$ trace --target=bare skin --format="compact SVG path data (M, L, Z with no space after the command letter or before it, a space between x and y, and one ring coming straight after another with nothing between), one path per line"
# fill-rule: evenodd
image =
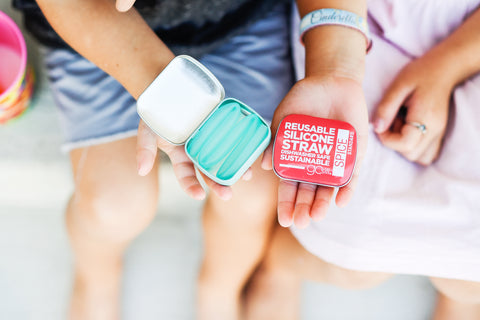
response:
M457 319L468 320L480 319L480 283L466 281L447 279L431 278L431 282L438 289L437 305L432 320L453 320Z
M244 285L261 259L267 246L275 219L276 209L275 211L277 178L273 173L262 170L258 161L252 166L253 172L253 177L251 181L241 181L234 185L233 190L234 195L231 200L225 201L213 194L208 197L203 212L204 244L204 254L203 263L199 274L198 291L197 318L203 320L230 320L239 319L240 313L240 296Z
M132 138L74 150L71 155L75 186L75 192L71 198L66 212L66 222L72 248L75 255L75 269L74 284L69 319L119 319L119 296L121 284L122 264L123 253L128 244L148 225L155 215L158 193L157 165L149 175L142 177L137 174L135 157L136 139Z

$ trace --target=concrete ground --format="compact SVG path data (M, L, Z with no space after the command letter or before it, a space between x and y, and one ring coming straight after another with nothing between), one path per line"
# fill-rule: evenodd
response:
M56 320L65 319L71 284L72 260L63 221L63 210L72 188L68 157L60 152L61 134L57 121L52 97L42 72L37 45L27 37L31 61L39 75L38 87L31 108L23 116L0 127L0 319L19 320ZM126 320L170 319L174 320L193 319L194 283L201 253L200 210L202 203L189 199L179 188L170 166L166 161L161 170L161 196L157 217L147 230L133 243L127 254L123 295L123 313ZM377 288L359 292L352 292L320 284L306 283L303 292L302 320L426 320L430 318L435 298L433 289L425 278L413 276L396 276ZM9 8L9 0L0 0L0 10L5 11L20 22L20 17Z

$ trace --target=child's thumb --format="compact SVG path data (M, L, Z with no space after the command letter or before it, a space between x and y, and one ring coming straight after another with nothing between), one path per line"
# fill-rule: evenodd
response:
M138 174L141 176L147 175L152 169L155 162L157 151L157 140L155 134L151 132L143 121L140 121L138 129L137 138L136 157Z
M263 155L262 159L261 164L262 169L267 170L272 170L272 157L273 147L273 143L271 142L264 152Z
M121 12L125 12L129 10L132 7L136 0L116 0L116 6L117 10Z
M376 133L382 133L386 131L391 125L397 114L399 109L405 102L412 90L411 86L405 84L404 82L395 80L389 87L385 92L381 100L378 104L373 118L374 129Z

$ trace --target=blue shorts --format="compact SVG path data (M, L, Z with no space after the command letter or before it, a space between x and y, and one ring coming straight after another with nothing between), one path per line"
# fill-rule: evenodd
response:
M137 127L140 119L136 111L136 101L117 81L80 55L67 50L56 49L46 51L45 60L54 97L60 112L61 126L65 135L65 142L63 149L67 151L76 148L108 142L136 135ZM267 120L271 120L275 109L293 83L293 79L289 45L288 10L286 4L275 8L264 19L254 24L241 34L236 36L213 52L202 57L200 61L213 72L225 88L226 97L234 97L246 103Z

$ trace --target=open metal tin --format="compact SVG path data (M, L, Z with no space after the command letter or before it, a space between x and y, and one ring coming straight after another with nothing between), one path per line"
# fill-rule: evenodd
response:
M241 101L231 98L225 99L225 91L221 84L208 69L192 57L182 55L174 58L137 100L137 109L138 113L145 123L158 135L173 144L180 145L184 144L186 153L200 171L216 182L223 185L232 185L242 176L269 144L271 135L269 125L252 109Z

